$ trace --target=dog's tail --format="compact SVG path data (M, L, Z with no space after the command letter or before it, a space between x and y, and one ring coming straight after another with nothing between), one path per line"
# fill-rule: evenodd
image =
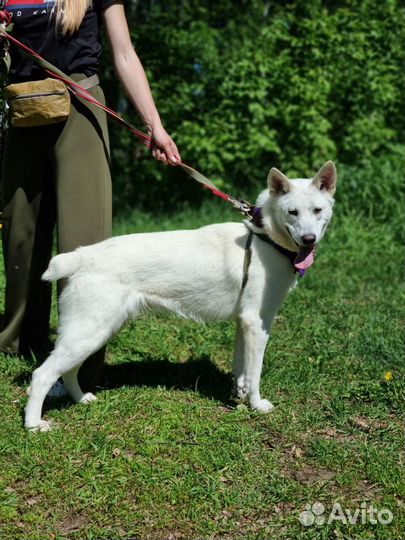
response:
M54 281L63 278L71 276L78 268L80 264L80 257L79 252L75 251L73 252L57 255L51 259L49 266L42 276L42 280L47 281Z

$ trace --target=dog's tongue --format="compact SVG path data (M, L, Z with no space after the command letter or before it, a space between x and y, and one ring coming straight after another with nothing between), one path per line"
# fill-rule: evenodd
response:
M300 246L299 250L295 259L294 264L295 268L303 275L306 269L310 267L313 264L314 260L315 249L314 246L308 247Z

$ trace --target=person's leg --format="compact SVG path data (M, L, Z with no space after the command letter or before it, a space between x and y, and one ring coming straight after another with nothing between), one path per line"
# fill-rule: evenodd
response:
M5 309L0 336L0 350L6 352L28 354L35 351L46 343L48 338L51 301L51 287L49 283L42 282L40 278L47 267L50 258L52 245L52 233L55 220L55 203L51 165L48 150L52 136L56 136L55 129L47 127L43 128L9 128L3 157L2 168L3 228L2 234L4 263L6 280L5 295Z
M111 181L109 167L109 144L106 117L103 111L73 98L71 114L55 148L55 155L57 166L57 202L58 248L59 253L71 251L78 247L98 242L111 236L112 222L112 210ZM105 353L105 347L85 361L79 372L79 384L84 392L89 392L102 383L103 365ZM91 91L96 98L103 102L104 98L101 88L97 87Z

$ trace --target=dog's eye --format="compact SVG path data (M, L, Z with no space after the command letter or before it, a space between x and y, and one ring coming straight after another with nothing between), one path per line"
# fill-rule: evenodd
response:
M291 209L288 211L290 215L297 216L298 216L298 210L294 209Z
M317 215L318 215L322 212L322 208L315 208L314 210L314 214Z

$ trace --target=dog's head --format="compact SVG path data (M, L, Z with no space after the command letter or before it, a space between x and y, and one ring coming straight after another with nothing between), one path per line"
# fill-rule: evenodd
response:
M275 168L271 169L268 176L268 185L270 196L267 191L266 203L267 209L263 208L264 221L269 220L270 229L276 233L278 237L283 236L286 242L291 246L293 241L298 252L303 249L312 248L319 243L331 218L334 201L333 195L336 189L337 175L335 166L332 161L327 161L313 178L305 179L289 179L281 172Z

